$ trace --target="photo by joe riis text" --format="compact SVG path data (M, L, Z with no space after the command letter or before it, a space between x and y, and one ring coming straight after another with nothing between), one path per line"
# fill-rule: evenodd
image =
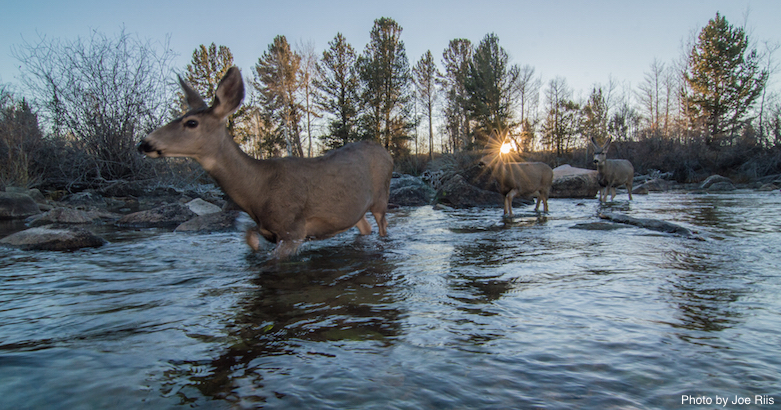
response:
M752 405L773 405L775 401L774 397L767 395L755 395L751 396L731 395L720 396L716 395L715 397L707 396L701 396L681 395L681 404L688 405L718 405L724 407L731 406Z

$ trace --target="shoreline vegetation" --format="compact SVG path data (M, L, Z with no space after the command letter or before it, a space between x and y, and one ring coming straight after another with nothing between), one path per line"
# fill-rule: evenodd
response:
M685 47L679 61L668 63L652 61L644 83L631 87L617 83L596 84L586 98L576 97L562 77L545 84L532 66L513 64L493 32L474 45L469 39L453 39L444 50L439 65L430 50L416 63L409 61L402 41L403 27L387 16L375 20L370 40L361 53L339 32L321 55L291 46L284 36L276 36L253 68L241 72L251 86L241 108L227 119L227 127L239 146L252 157L313 156L356 140L375 140L393 155L396 173L416 176L461 174L474 183L474 168L482 156L499 154L500 146L507 160L542 162L554 168L564 165L593 170L591 142L613 140L608 158L630 160L637 175L664 175L666 180L686 184L699 183L716 174L740 184L774 182L781 173L781 97L772 86L777 67L774 52L780 48L755 40L718 13ZM183 112L184 99L171 80L173 50L121 30L115 37L95 31L87 38L42 40L17 46L12 53L20 62L25 97L15 96L10 85L0 84L0 191L7 187L36 188L53 200L89 190L105 197L139 197L157 189L187 190L213 182L194 160L174 158L153 162L136 153L136 144L152 130ZM198 47L180 77L208 99L227 70L234 65L230 48L213 44Z

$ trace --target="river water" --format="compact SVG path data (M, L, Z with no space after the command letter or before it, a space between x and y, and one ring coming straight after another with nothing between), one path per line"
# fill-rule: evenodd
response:
M359 237L354 230L325 241L305 243L298 258L280 263L250 252L240 233L176 234L162 230L101 230L110 243L100 248L68 252L29 252L0 248L0 407L63 409L143 408L412 409L571 409L575 408L626 409L721 408L717 401L729 397L728 408L766 408L781 405L781 194L739 191L721 195L655 194L598 206L596 200L552 199L546 217L518 207L515 219L503 221L500 209L436 210L429 207L399 209L389 212L389 237ZM675 222L699 233L701 241L628 226L596 224L598 210ZM751 405L731 404L735 397L751 399Z

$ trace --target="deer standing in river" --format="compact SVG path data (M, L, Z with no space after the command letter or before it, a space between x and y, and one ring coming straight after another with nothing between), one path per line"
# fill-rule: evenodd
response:
M598 195L600 202L606 202L609 190L611 194L611 201L615 199L616 194L615 187L625 185L628 192L629 200L632 200L632 187L634 175L634 168L630 161L621 159L606 159L606 154L611 143L610 137L602 147L596 141L592 136L591 141L595 151L593 161L597 168L600 188Z
M179 78L190 109L185 115L152 132L138 144L138 150L149 157L190 157L196 160L215 180L229 197L257 223L257 227L247 231L246 242L255 251L261 246L258 234L277 246L274 252L275 257L285 258L296 252L303 240L327 238L356 226L362 236L371 233L371 227L365 216L369 210L376 220L381 237L387 235L386 213L393 162L387 151L378 144L371 142L352 143L318 158L303 158L291 157L262 160L252 158L240 149L226 129L226 118L239 107L244 96L244 85L239 69L231 67L219 84L212 105L208 106L197 92Z
M492 176L496 179L499 185L500 192L504 197L504 216L512 216L512 201L515 196L537 196L535 211L539 210L540 203L542 202L544 206L544 212L548 213L548 205L547 200L549 196L552 185L553 175L553 171L547 164L539 162L515 162L505 163L500 160L495 164L489 164Z

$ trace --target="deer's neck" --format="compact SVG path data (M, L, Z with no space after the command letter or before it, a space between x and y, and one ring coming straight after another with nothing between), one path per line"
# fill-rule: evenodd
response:
M260 169L262 161L253 158L243 152L233 140L228 138L216 152L197 158L197 160L201 165L231 199L244 210L251 214L250 209L253 202L252 198L255 192L263 189L260 185L262 172Z

